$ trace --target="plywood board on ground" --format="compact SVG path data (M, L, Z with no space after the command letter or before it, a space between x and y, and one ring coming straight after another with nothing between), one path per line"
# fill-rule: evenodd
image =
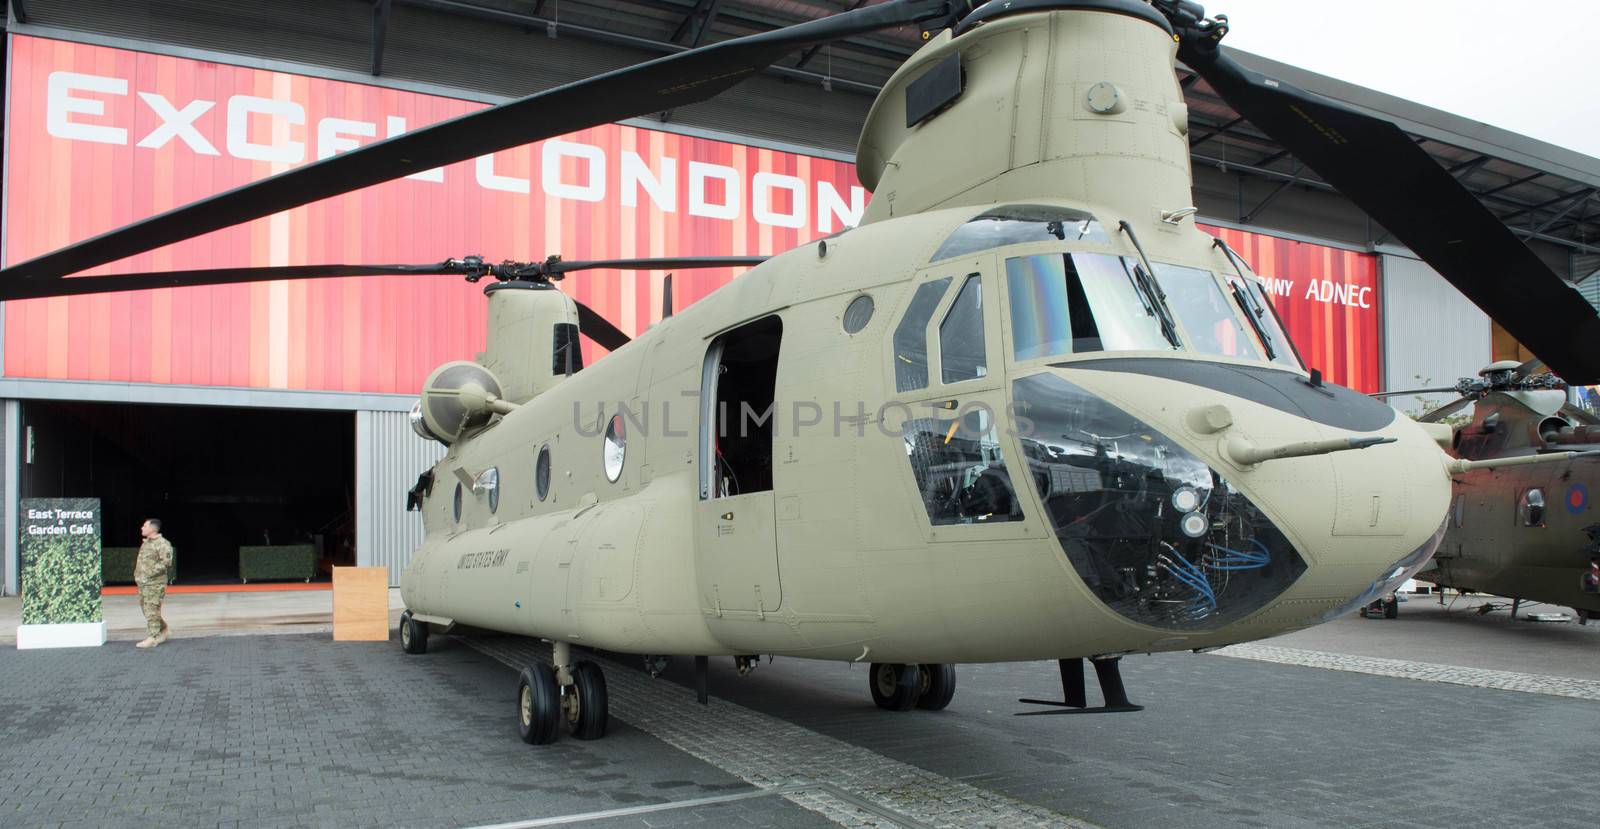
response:
M386 641L389 635L388 592L389 570L385 567L333 567L333 640L338 641Z

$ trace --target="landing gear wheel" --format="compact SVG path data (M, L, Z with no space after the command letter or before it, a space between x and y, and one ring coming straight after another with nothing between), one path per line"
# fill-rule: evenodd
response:
M1398 599L1392 597L1383 603L1383 615L1385 619L1397 619L1399 610L1398 605Z
M593 740L604 736L608 725L608 694L602 670L597 664L589 661L580 661L575 664L571 672L575 683L563 690L561 703L569 729L574 737L581 740Z
M922 690L921 670L916 664L873 663L870 670L869 686L874 703L882 709L896 711L907 711L915 706Z
M406 611L401 615L400 626L400 641L405 654L422 654L426 652L429 632L429 626L416 620L410 611Z
M534 663L520 673L517 697L518 729L523 741L530 744L547 744L554 741L558 733L561 710L560 696L554 672L551 668L541 663Z
M952 700L956 689L956 675L954 666L947 664L925 664L920 666L920 676L922 683L922 691L915 707L926 710L942 710L948 706Z

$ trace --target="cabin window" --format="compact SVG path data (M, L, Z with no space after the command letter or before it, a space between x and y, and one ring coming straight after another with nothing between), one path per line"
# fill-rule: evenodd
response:
M1235 304L1229 302L1213 273L1208 270L1159 263L1155 266L1156 276L1179 322L1183 326L1189 349L1204 354L1260 360L1260 354L1239 319Z
M1006 291L1011 323L1014 358L1020 361L1076 353L1122 350L1172 350L1146 294L1139 289L1132 268L1138 266L1130 260L1103 254L1081 253L1071 254L1044 254L1006 259Z
M539 501L545 501L550 487L551 461L549 445L545 445L540 448L536 461L535 479L536 485L536 495Z
M933 256L931 261L937 261L1011 245L1052 241L1063 242L1090 241L1104 243L1109 241L1100 223L1089 213L1071 208L1037 205L1011 205L987 211L963 224L950 235Z
M1544 526L1545 518L1545 499L1541 488L1530 488L1523 493L1519 505L1519 517L1523 526L1528 527L1539 527Z
M929 381L927 336L926 329L944 293L952 281L951 276L924 283L917 288L893 337L896 390L902 392L926 388Z
M1023 520L1023 513L1006 468L992 413L982 408L975 408L953 419L923 418L907 422L904 439L906 452L930 521L933 525L982 524Z
M453 508L453 516L456 523L460 522L462 517L463 489L462 484L458 482L454 491Z
M947 384L987 376L981 278L974 274L968 276L940 325L941 380Z
M845 332L852 335L858 333L866 327L875 310L874 301L870 295L863 294L854 298L847 307L843 316L842 324Z
M603 443L603 468L608 481L614 483L619 479L625 462L626 440L626 425L620 413L614 415L607 427Z
M475 476L472 487L475 495L486 495L491 514L497 512L499 500L499 477L497 468L491 467Z
M734 329L716 338L708 350L703 367L700 449L701 499L770 491L773 487L772 452L776 414L775 394L782 325L780 317L770 316Z

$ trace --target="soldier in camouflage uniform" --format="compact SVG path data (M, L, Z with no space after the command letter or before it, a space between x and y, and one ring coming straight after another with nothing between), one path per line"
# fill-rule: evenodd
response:
M167 640L170 634L170 628L161 617L161 608L173 562L173 547L161 534L161 521L152 518L145 521L141 527L142 544L136 560L134 578L139 591L141 609L147 621L147 638L137 643L137 648L151 648Z

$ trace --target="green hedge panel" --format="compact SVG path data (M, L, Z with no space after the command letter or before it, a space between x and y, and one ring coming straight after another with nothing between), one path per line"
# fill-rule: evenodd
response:
M299 579L308 580L316 575L316 554L314 544L299 545L243 546L239 547L240 576L242 580L278 580Z
M139 547L103 547L102 552L102 572L104 584L134 584L134 571ZM168 580L168 584L177 583L177 564L178 558L174 547L172 568Z

